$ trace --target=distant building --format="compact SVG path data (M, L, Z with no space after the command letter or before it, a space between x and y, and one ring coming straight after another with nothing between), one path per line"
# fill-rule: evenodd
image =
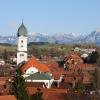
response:
M81 55L81 58L87 58L88 56L89 55L85 53Z
M2 59L0 59L0 65L5 65L5 61Z
M25 61L27 61L27 30L23 23L23 21L17 32L18 40L17 54L17 65Z
M71 54L66 63L69 64L82 64L83 62L82 58L76 54L74 53L72 54Z

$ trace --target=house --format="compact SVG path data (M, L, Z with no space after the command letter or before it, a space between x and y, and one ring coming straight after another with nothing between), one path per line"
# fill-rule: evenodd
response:
M14 63L17 63L17 58L13 56L9 59Z
M89 54L85 53L81 55L81 58L87 58L89 56L87 55Z
M0 59L0 65L5 65L5 61L2 59Z
M50 72L49 67L45 64L41 63L34 57L33 57L29 59L24 65L20 67L24 75L25 74L33 74L39 72Z
M60 87L60 83L63 81L64 77L63 73L62 75L61 72L54 72L52 73L53 75L54 80L53 83L58 85L56 86L59 88Z
M86 84L91 84L92 82L92 77L89 73L85 73L87 74L84 74L83 79L83 83Z
M51 74L47 73L39 72L32 74L29 76L25 78L26 82L40 83L44 83L42 87L45 88L50 88L54 80Z
M83 61L81 57L75 53L72 53L68 59L66 63L69 64L79 64L83 63Z
M35 57L30 58L22 67L21 65L20 69L21 69L23 73L23 77L24 77L26 82L29 83L30 83L30 82L34 84L39 83L41 83L39 84L43 83L43 86L41 87L46 88L50 88L52 84L54 79L53 80L52 74L51 74L48 66L47 65L40 62L39 63L39 59L38 61Z
M81 50L79 47L74 47L76 48L72 48L72 52L73 51L77 52Z

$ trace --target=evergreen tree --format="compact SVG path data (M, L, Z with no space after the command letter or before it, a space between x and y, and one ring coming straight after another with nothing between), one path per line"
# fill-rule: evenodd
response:
M37 92L31 96L31 100L43 100L43 96L42 98L43 93L41 92L40 88L37 88Z
M99 57L97 61L97 66L100 67L100 54Z
M29 100L29 95L25 85L25 81L22 75L22 73L20 69L18 68L16 71L16 72L12 80L10 88L10 93L14 95L16 95L14 96L18 99L16 100Z
M85 91L85 87L82 81L80 79L77 84L77 90L79 93L83 93Z
M92 81L93 85L94 90L96 90L96 91L100 89L100 68L96 68L94 73L93 74L93 83Z
M91 52L93 53L89 55L90 63L96 63L99 56L99 53L97 51L93 51L95 52Z
M6 49L5 49L3 53L3 58L6 62L8 59L8 53Z

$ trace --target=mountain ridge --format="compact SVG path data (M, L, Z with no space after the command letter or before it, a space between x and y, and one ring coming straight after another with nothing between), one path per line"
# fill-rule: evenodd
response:
M59 33L52 35L50 35L46 33L38 33L32 32L34 33L29 33L28 38L28 42L45 42L52 43L67 44L73 44L78 43L76 44L87 43L97 43L95 44L100 45L100 29L98 29L91 32L91 33L87 35L85 34L75 35L75 33L68 33L70 34L63 33ZM6 43L13 44L17 44L17 34L16 36L14 35L10 36L0 36L0 41L1 39L0 43Z

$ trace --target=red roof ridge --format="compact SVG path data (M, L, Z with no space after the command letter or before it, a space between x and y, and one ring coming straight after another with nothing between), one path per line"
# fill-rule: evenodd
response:
M22 72L26 72L24 71L26 70L30 67L35 67L39 70L45 72L50 72L49 67L48 68L47 64L40 63L37 59L37 58L33 56L33 57L28 60L28 62L21 67Z

